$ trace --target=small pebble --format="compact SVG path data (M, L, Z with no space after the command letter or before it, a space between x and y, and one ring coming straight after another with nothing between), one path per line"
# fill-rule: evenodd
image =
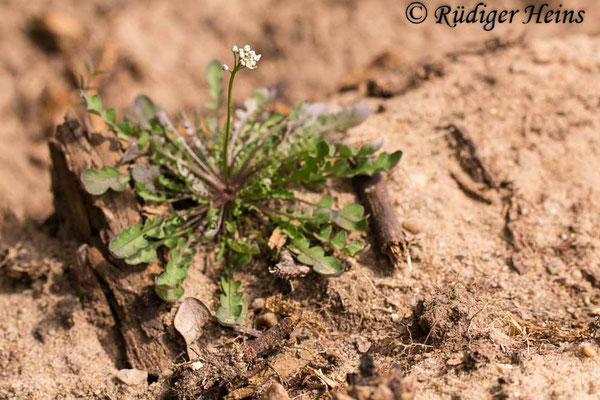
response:
M191 369L194 371L196 371L202 368L203 367L203 363L199 361L194 361L196 362L191 363Z
M361 336L358 336L355 341L358 353L364 353L368 352L372 345L372 343L367 339Z
M597 355L597 351L591 344L587 343L581 346L581 350L583 354L587 357L594 357Z
M121 369L116 373L116 378L123 383L132 386L139 385L147 382L148 375L146 371L135 369Z
M595 308L590 312L595 315L600 315L600 307L596 307L598 308Z
M267 312L257 317L256 321L256 325L258 329L265 328L270 328L276 325L278 322L277 316L273 313L271 312Z
M260 310L264 308L265 306L265 299L263 298L256 298L252 301L251 305L251 309L256 310Z
M406 220L402 222L402 227L409 232L413 234L417 234L421 232L421 228L419 224L414 220Z
M400 316L396 313L392 313L391 316L392 321L394 322L398 322L400 320Z

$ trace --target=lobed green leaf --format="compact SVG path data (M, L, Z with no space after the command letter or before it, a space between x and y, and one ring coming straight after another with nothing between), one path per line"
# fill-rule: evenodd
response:
M125 190L130 179L128 175L121 174L116 168L108 166L104 166L99 171L91 169L84 170L81 174L81 180L87 192L94 195L100 195L105 193L109 189L119 192L121 192Z
M147 220L143 227L139 224L135 224L132 226L121 231L117 237L110 242L109 249L112 254L117 257L127 259L134 260L140 250L148 248L151 244L145 236L155 234L157 227L159 227L161 223L160 217L157 216L156 218Z
M331 277L340 275L344 269L342 264L337 258L325 255L325 250L319 246L310 247L310 242L305 239L298 238L293 240L291 245L288 246L289 250L295 253L297 260L302 263L311 266L314 271L324 276Z

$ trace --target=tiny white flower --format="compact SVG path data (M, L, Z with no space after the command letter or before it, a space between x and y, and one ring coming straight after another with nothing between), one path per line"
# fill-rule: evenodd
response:
M221 68L223 71L227 71L229 70L229 66L227 64L223 64Z
M240 65L241 65L249 69L255 69L257 66L257 62L261 59L261 55L256 53L249 45L245 45L243 49L238 49L237 53L238 53L240 60Z
M233 53L234 52L238 52L238 46L234 45L232 48Z

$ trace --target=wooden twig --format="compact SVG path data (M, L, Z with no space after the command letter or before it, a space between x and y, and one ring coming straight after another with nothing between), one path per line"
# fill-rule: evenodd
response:
M494 202L481 190L473 184L463 177L461 173L457 171L451 171L450 174L451 178L455 181L460 189L469 197L473 199L489 205Z
M449 135L446 136L449 146L455 150L455 155L463 170L476 182L485 184L490 188L498 189L500 185L497 179L480 155L478 148L474 141L469 134L465 127L451 124L440 128L448 130Z
M159 375L171 365L171 360L176 355L175 342L167 333L162 318L167 311L164 305L153 292L153 277L161 271L157 264L146 267L128 266L110 256L107 244L123 229L141 221L138 202L131 190L120 193L110 191L101 196L90 196L81 188L80 173L87 168L99 168L104 165L116 165L122 154L114 135L107 133L90 133L85 131L74 115L67 115L64 122L50 139L49 147L53 166L52 173L52 185L56 215L71 237L90 246L81 259L91 267L88 271L80 267L76 277L80 282L97 279L95 283L90 282L87 287L95 288L91 300L100 299L98 288L102 290L124 339L127 360L134 368L146 370L152 375Z
M292 332L298 321L297 317L287 317L277 324L268 330L261 336L253 340L246 342L243 352L243 360L249 363L258 357L266 355L282 345Z
M493 53L501 50L505 50L515 46L519 46L523 44L525 38L525 34L521 34L513 38L504 38L496 37L485 41L475 46L472 44L467 45L469 46L446 54L447 57L453 60L459 59L461 56L468 55L481 55Z
M354 178L354 182L357 190L362 201L366 206L370 214L371 228L379 248L382 252L388 256L394 265L401 265L405 259L410 267L410 259L408 243L405 235L398 220L385 183L382 174L378 173L370 177L366 176L359 176Z

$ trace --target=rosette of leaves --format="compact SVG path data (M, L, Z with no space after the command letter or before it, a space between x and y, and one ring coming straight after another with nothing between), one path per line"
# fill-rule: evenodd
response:
M310 267L317 273L327 277L339 275L345 269L338 255L356 256L365 246L358 234L368 229L363 206L354 203L336 210L330 196L313 203L297 197L299 187L318 192L329 179L368 175L392 169L400 159L401 153L378 152L382 144L367 144L358 149L344 145L330 143L323 139L328 132L346 130L367 118L366 106L358 105L331 114L319 104L300 104L287 115L269 111L268 104L273 97L269 90L258 90L231 116L231 91L227 103L226 121L222 127L224 102L221 65L216 61L207 66L210 100L204 113L197 113L192 122L183 113L174 121L145 95L136 98L130 115L119 121L114 109L105 109L99 96L81 91L88 112L99 115L118 138L124 149L124 155L118 165L83 171L81 179L86 190L93 195L101 195L108 190L121 191L130 186L143 202L168 205L166 214L149 218L122 231L109 245L112 254L130 264L148 263L157 259L159 247L167 248L167 259L164 272L155 279L155 292L165 301L176 301L185 292L182 286L195 253L200 246L216 246L224 265L220 283L220 306L216 315L223 325L235 325L243 320L248 309L241 290L242 283L234 277L236 271L250 263L252 256L270 250L266 240L276 228L285 236L283 247L299 263ZM231 71L230 85L237 71Z

